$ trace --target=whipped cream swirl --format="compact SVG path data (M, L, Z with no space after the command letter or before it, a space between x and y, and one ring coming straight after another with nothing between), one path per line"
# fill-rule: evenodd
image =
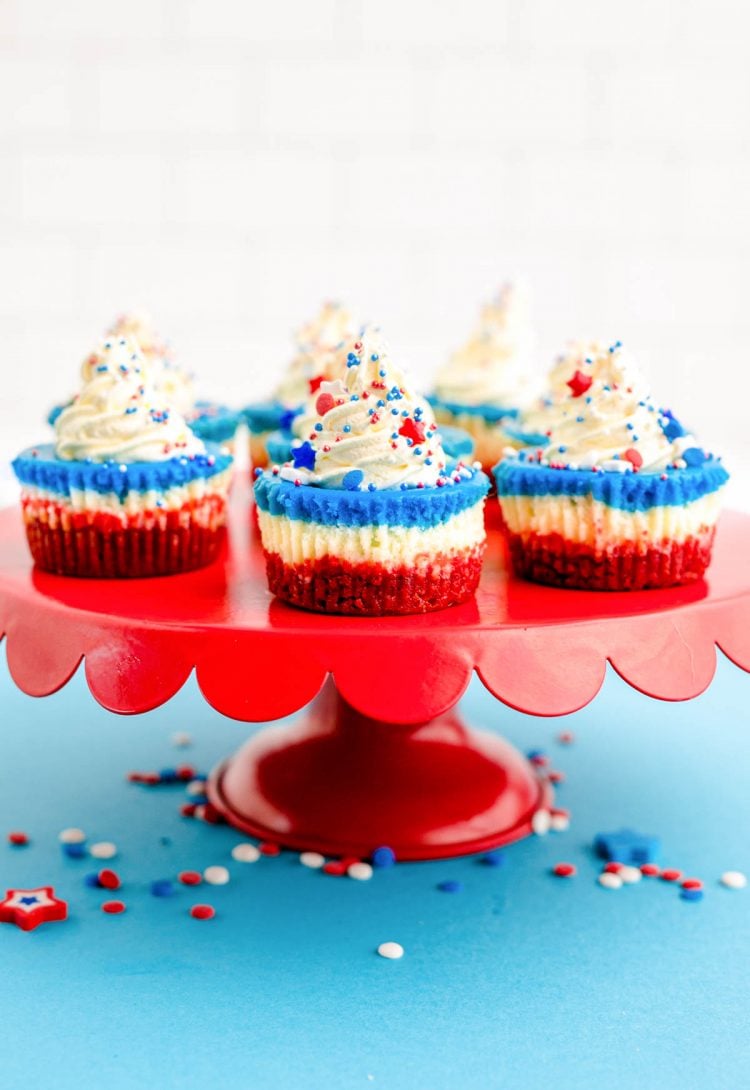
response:
M150 316L144 311L136 310L119 315L107 332L112 338L127 337L135 339L149 366L153 385L166 404L186 417L193 408L197 397L193 375L176 362L172 346L159 335Z
M512 408L527 404L533 396L534 388L529 376L529 367L533 349L533 342L528 315L528 304L525 292L517 286L508 284L504 286L494 301L483 307L478 327L464 346L452 355L448 362L438 373L434 390L441 400L471 406L487 405Z
M293 449L293 465L289 463L279 471L284 479L325 487L359 490L433 486L446 479L446 458L432 412L426 401L414 392L402 368L393 361L388 347L377 327L368 326L345 352L346 377L322 382L317 395L317 417L304 441Z
M288 408L296 408L303 404L311 393L311 382L318 378L331 379L336 377L337 366L336 359L345 342L350 341L358 332L359 326L352 313L341 303L331 301L323 304L317 316L298 331L295 337L297 352L289 364L284 375L274 391L274 398Z
M190 430L181 414L172 408L167 408L162 397L153 386L149 365L134 338L108 337L84 362L81 369L82 389L70 405L62 411L55 424L57 457L66 460L116 461L125 463L162 461L181 455L189 456L205 453L205 445Z

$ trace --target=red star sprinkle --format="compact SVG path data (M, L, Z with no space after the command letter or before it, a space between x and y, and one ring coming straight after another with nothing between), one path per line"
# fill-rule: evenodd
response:
M329 393L321 393L316 401L316 410L320 417L324 415L334 407L335 403L333 396Z
M313 378L309 380L309 391L311 394L316 392L319 388L324 380L324 377L321 375Z
M415 444L419 444L425 442L425 430L423 425L412 418L407 418L399 429L399 434L408 439L411 439Z
M643 459L640 453L635 448L630 448L624 452L623 457L630 462L634 470L639 469L643 464Z
M14 924L24 931L29 931L46 922L61 921L67 919L67 903L55 896L53 887L47 886L34 889L7 890L6 896L0 903L0 922Z
M572 396L576 398L581 396L590 388L593 380L591 376L586 374L579 370L576 370L571 379L567 380L567 384L571 391Z

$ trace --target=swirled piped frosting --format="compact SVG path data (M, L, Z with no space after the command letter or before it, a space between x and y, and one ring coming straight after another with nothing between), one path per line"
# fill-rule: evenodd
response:
M670 466L681 468L687 464L682 455L696 447L696 440L685 432L672 415L659 409L652 399L645 377L631 356L617 342L608 349L589 349L584 356L564 357L559 366L555 395L540 417L549 444L536 451L536 460L553 467L628 472L635 470L654 471Z
M359 326L352 313L341 303L331 301L324 303L317 315L295 334L297 350L274 392L274 397L287 408L296 408L303 404L311 392L311 384L320 379L335 379L336 357L345 343L353 338L358 331Z
M101 462L115 461L125 463L162 461L182 455L188 456L205 453L205 445L190 431L181 413L165 405L162 395L155 390L147 361L133 337L109 337L84 362L81 369L82 385L80 393L60 414L55 423L57 456L62 459Z
M506 284L492 302L482 308L479 325L465 345L453 354L437 375L435 385L436 396L445 402L475 406L517 407L528 403L534 392L529 376L529 367L533 346L533 337L530 330L526 293L518 286Z
M521 434L544 434L548 426L548 416L550 407L563 401L570 395L568 380L575 370L580 369L591 363L592 359L605 351L605 346L593 339L570 340L562 351L556 356L545 380L545 388L538 400L521 414L516 430Z
M280 471L282 478L316 486L356 490L421 487L452 483L460 474L473 475L471 470L460 467L446 474L446 458L430 406L413 389L404 371L393 359L379 328L369 325L345 351L346 378L322 382L317 397L317 418L304 442L293 448L293 464L287 463Z
M115 338L124 337L134 338L149 365L153 386L167 404L186 417L194 407L196 396L194 377L175 360L173 349L158 333L150 316L144 311L137 310L120 314L107 331L108 336Z

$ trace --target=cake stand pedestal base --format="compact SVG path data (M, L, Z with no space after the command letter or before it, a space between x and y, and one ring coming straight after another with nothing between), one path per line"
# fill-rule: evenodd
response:
M387 724L362 715L342 699L330 678L306 714L295 724L265 728L211 774L208 785L209 799L229 823L248 834L298 850L315 850L327 855L366 857L378 846L387 845L403 860L439 858L487 850L529 835L534 812L551 804L551 787L511 744L493 735L467 729L454 709L425 724L413 726Z

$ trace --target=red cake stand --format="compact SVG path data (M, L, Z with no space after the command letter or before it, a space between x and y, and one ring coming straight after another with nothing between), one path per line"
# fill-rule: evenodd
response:
M551 805L550 785L517 751L496 736L467 730L454 710L474 671L501 702L525 712L545 716L574 712L591 700L602 685L607 662L633 687L654 697L672 701L695 697L709 685L715 669L717 645L737 666L750 671L750 517L729 513L722 518L709 577L694 586L669 590L611 594L543 588L509 576L500 532L490 528L486 565L475 601L426 616L370 619L318 615L295 610L270 597L266 588L261 551L247 495L236 494L226 554L208 569L180 576L134 581L78 580L41 573L31 566L17 509L0 511L0 635L6 634L9 669L18 686L30 695L45 696L64 686L83 661L90 692L104 707L119 713L141 713L168 701L195 669L200 689L211 706L237 720L263 722L287 716L314 701L307 714L292 723L263 729L211 775L209 797L230 823L249 833L295 848L361 856L386 843L403 859L443 857L498 846L529 833L535 812Z

